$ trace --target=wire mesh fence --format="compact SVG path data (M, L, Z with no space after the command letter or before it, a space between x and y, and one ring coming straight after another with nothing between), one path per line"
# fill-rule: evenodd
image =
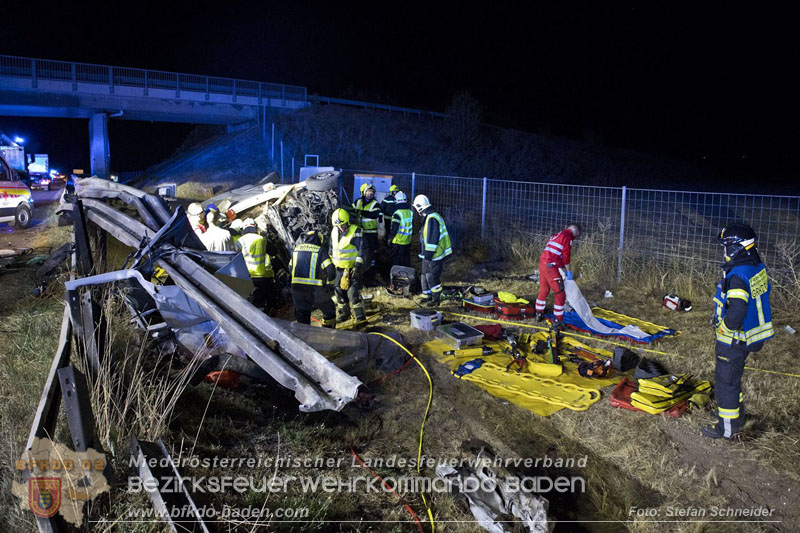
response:
M774 269L797 269L800 228L800 197L696 192L557 184L436 175L404 172L384 172L342 169L343 199L353 201L354 174L391 174L396 184L413 200L414 195L425 194L444 218L457 251L459 244L476 237L488 242L499 242L513 239L538 243L572 222L580 223L584 230L582 243L600 248L616 266L618 275L622 274L621 253L666 262L681 260L714 265L721 263L721 250L715 239L721 227L734 222L743 222L752 226L758 236L758 248L765 261Z

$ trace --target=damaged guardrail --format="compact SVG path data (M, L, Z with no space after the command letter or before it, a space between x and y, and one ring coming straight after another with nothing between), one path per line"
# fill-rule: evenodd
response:
M95 178L78 181L78 189L73 216L77 222L82 216L124 244L137 250L134 262L140 265L146 264L145 257L166 271L174 282L191 299L255 362L283 386L294 391L302 411L339 410L355 398L361 382L343 371L306 343L263 313L206 269L204 265L231 261L236 253L201 252L202 246L183 215L181 207L171 215L162 200L131 187ZM100 200L118 199L136 210L143 222Z

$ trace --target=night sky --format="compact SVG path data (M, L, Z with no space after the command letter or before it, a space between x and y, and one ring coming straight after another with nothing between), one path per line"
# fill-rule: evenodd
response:
M466 88L484 105L487 123L578 138L588 129L602 136L606 145L668 155L692 161L706 160L735 171L755 175L791 175L796 169L797 84L798 46L792 15L750 4L749 9L722 3L678 3L611 2L614 7L556 1L550 6L529 2L458 3L432 6L432 2L386 4L267 2L259 8L231 3L193 3L167 9L160 4L124 3L141 7L82 7L67 3L57 8L31 2L13 7L15 17L6 17L0 51L5 54L148 68L303 85L313 92L443 111L453 93ZM192 126L118 122L112 124L112 153L115 169L145 168L172 152ZM0 130L29 137L32 148L50 152L55 165L88 165L87 122L0 118Z

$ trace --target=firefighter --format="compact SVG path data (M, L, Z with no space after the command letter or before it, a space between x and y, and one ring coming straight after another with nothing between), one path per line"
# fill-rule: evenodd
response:
M715 398L718 406L717 423L703 428L702 432L706 437L731 439L737 436L746 421L741 384L746 359L749 353L760 351L765 342L774 336L769 296L771 287L766 270L755 245L756 234L752 228L744 224L736 223L725 227L717 237L724 250L723 278L717 283L717 290L714 299L715 308L712 323L716 329Z
M564 290L564 278L572 281L573 277L570 267L571 250L573 243L581 234L581 226L576 223L571 223L562 231L550 237L542 254L539 261L539 277L540 289L535 306L535 318L540 321L543 319L547 297L551 290L554 294L554 321L553 326L557 328L561 326L563 322L564 307L566 302L566 294Z
M336 321L343 322L350 319L351 307L356 320L356 326L366 323L366 318L363 303L360 296L363 274L368 267L365 261L366 245L362 229L351 223L349 215L344 209L339 208L333 212L332 219L331 258L336 268L336 276L334 285L337 307Z
M366 250L367 254L365 259L370 268L375 266L375 261L378 245L378 224L382 223L383 217L378 203L375 197L376 190L373 185L368 183L363 183L360 189L362 195L353 203L353 207L357 210L360 222L360 227L363 231L364 240L366 244Z
M391 239L388 237L391 229L392 216L397 208L397 195L401 192L398 186L394 184L390 186L389 193L382 201L380 205L380 209L382 213L385 226L385 238L387 244L391 244Z
M398 191L395 195L396 202L391 219L391 226L387 239L390 249L391 264L409 267L411 266L410 252L413 229L413 213L409 207L405 193Z
M233 251L234 247L231 232L225 229L220 227L216 224L216 220L219 215L219 210L214 204L210 204L206 210L206 216L207 228L205 232L201 235L201 239L206 247L210 251Z
M252 218L248 218L243 221L242 234L236 242L236 250L242 253L244 259L254 285L251 301L254 306L263 309L265 313L270 315L278 308L278 300L276 287L274 281L274 274L270 257L266 249L266 241L263 236L258 233L255 222Z
M206 230L206 228L203 224L203 209L200 203L194 202L189 204L187 211L187 217L192 228L198 237L202 237Z
M302 235L299 243L295 246L290 267L292 274L292 293L297 323L310 324L311 314L314 308L320 309L323 314L323 327L335 329L336 317L336 309L332 299L333 295L332 285L336 277L336 269L329 255L322 236L319 232L309 231Z
M422 303L431 306L437 306L440 302L442 290L441 279L445 260L452 252L450 238L443 218L433 209L427 196L419 195L414 198L413 206L423 219L423 227L420 233L420 252L419 256L422 261L422 272L421 281L424 297Z

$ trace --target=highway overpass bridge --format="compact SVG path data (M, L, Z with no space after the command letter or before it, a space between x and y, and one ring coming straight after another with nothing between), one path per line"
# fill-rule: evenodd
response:
M35 117L84 118L89 120L91 173L103 177L109 177L110 157L108 133L108 119L227 125L230 129L238 124L264 120L267 108L298 109L309 106L306 87L123 67L37 59L0 55L0 115Z

